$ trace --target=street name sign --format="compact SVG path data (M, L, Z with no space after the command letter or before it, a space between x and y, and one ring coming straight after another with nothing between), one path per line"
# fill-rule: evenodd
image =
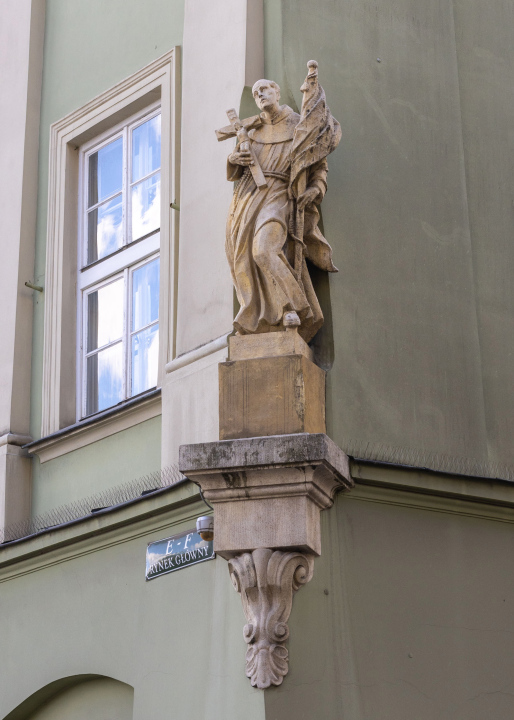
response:
M208 560L214 559L213 541L204 541L196 531L192 530L165 539L148 544L146 555L146 580L151 580L162 575Z

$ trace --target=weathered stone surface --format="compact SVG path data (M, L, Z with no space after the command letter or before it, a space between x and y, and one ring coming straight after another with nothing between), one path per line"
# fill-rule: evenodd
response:
M287 355L225 362L219 365L220 398L220 439L238 438L308 432L319 433L325 432L325 372L303 355ZM283 333L271 333L267 336L277 335Z
M320 524L320 506L309 493L309 479L305 483L307 492L303 494L301 484L277 491L277 494L266 497L259 497L250 489L245 499L223 498L223 494L205 490L204 495L214 506L215 525L214 548L217 553L227 559L245 551L250 551L255 547L265 546L285 550L297 550L303 552L311 552L317 555L321 555ZM312 494L316 494L316 488L311 487ZM333 503L330 498L325 508Z
M313 362L313 351L298 333L297 328L293 327L279 332L261 333L253 335L233 336L229 337L229 361L275 356L294 355L302 355Z
M322 463L331 469L336 477L342 482L349 479L348 457L327 435L320 433L303 433L285 435L227 440L216 442L181 445L179 453L179 469L186 475L199 471L224 469L233 470L249 468L259 468L269 466L279 467L309 463Z
M244 639L248 645L246 656L246 674L253 686L263 690L271 685L280 685L288 671L288 651L284 645L290 633L287 623L291 611L293 594L313 577L314 556L292 552L286 553L265 548L258 548L252 552L241 555L229 561L229 571L235 590L240 593L243 607L247 622L243 630Z
M300 116L286 105L280 105L280 88L274 81L262 79L253 84L252 94L261 113L245 120L239 119L234 109L227 112L232 124L217 131L218 140L236 136L237 146L227 159L227 180L239 181L233 197L227 224L226 251L240 307L233 326L242 335L266 333L293 326L298 327L300 334L308 343L323 324L323 315L308 270L306 259L324 271L338 272L332 261L332 250L318 228L319 214L317 206L321 203L327 188L328 156L337 146L341 137L340 125L330 113L323 89L318 82L318 63L309 60L308 74L301 88L303 98Z
M347 490L353 486L347 457L325 434L300 434L270 437L261 437L182 446L180 450L180 468L184 474L199 483L205 496L214 506L215 529L214 546L217 553L226 558L259 547L308 551L317 555L321 554L320 523L320 511L332 505L334 494L339 490Z

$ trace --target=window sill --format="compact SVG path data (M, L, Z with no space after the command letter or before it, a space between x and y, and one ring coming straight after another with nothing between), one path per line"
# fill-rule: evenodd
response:
M161 389L155 389L139 397L127 401L122 405L104 411L25 446L29 454L37 456L41 463L51 460L120 432L161 414Z

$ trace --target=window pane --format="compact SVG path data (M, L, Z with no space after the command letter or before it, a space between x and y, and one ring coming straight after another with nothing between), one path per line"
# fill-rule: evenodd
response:
M134 271L132 277L132 316L131 331L137 330L150 324L158 319L159 307L159 259L157 258Z
M121 342L87 358L87 403L86 414L89 415L101 411L118 403L123 399L123 348Z
M132 187L132 240L136 240L160 228L160 172L151 177Z
M131 395L136 395L152 387L156 386L157 382L158 355L159 345L158 323L149 328L132 336L132 384Z
M89 212L88 217L88 264L89 264L112 253L121 247L123 242L122 213L122 196L120 195L108 202Z
M88 207L89 207L122 190L123 154L123 141L121 137L116 140L103 147L103 148L89 156L88 195Z
M88 321L87 344L87 353L120 339L123 335L124 315L123 299L124 289L123 279L119 279L89 294L87 311Z
M158 115L134 129L132 133L132 183L160 168L161 140L161 117Z

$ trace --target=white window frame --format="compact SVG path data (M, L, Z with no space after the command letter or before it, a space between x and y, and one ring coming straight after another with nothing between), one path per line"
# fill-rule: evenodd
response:
M128 318L126 326L126 336L125 341L127 344L126 361L127 365L126 370L126 381L130 389L132 386L132 367L130 351L132 344L132 336L144 331L159 323L159 318L145 326L132 330L133 312L133 297L132 293L134 272L138 269L146 264L151 262L159 257L159 253L142 258L139 262L133 264L126 269L127 308L128 314ZM132 395L127 391L128 397L138 397Z
M162 151L159 169L132 183L132 168L129 137L131 132L145 122L161 114L161 103L156 102L81 146L79 153L78 242L77 309L76 388L76 421L95 416L87 413L86 402L86 359L88 355L86 351L87 316L85 296L119 278L124 277L124 331L122 341L124 365L123 378L123 403L135 396L130 395L131 379L131 366L129 355L131 312L129 307L132 287L132 276L134 269L159 256L161 228L133 242L130 225L131 209L131 187L162 171ZM87 214L88 162L91 155L119 137L123 138L122 183L122 208L123 244L118 250L88 265L88 237ZM110 198L104 198L101 202L106 202Z
M86 402L87 384L86 369L87 357L111 345L122 343L124 363L123 386L123 393L126 401L138 396L131 396L129 389L132 383L131 364L129 353L132 335L139 333L148 328L160 323L158 319L141 328L132 331L132 282L134 271L160 257L159 252L159 244L154 241L159 232L146 239L154 242L147 244L142 254L130 264L121 266L118 270L108 275L95 276L80 287L77 302L80 332L77 341L77 419L95 417L86 413ZM87 345L87 295L120 279L124 280L123 327L123 334L121 339L88 353L85 349Z
M141 111L160 103L161 111L161 199L158 387L161 387L165 364L174 357L175 329L176 260L178 237L179 214L169 206L171 202L179 202L179 118L180 114L179 49L175 48L160 58L103 93L85 105L51 126L50 141L44 336L41 435L45 437L74 424L77 416L77 279L78 255L77 230L80 214L78 198L80 181L79 148ZM132 410L130 425L142 421ZM113 426L112 433L120 430ZM154 415L161 412L153 408ZM104 434L111 434L107 428Z

